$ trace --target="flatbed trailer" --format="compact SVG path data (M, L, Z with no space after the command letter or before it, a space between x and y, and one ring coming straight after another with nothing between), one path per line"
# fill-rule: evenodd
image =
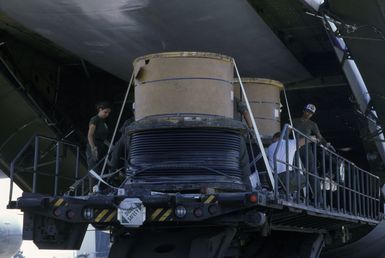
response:
M318 257L322 249L337 247L355 240L357 236L369 231L381 222L379 179L344 159L344 173L354 175L338 179L342 174L336 167L335 174L321 175L318 178L323 186L322 193L325 198L323 203L316 203L305 193L309 188L293 192L279 186L278 180L275 188L261 187L248 191L223 192L213 189L208 189L199 193L149 191L129 184L108 188L99 192L87 192L88 177L81 178L75 176L69 191L62 194L51 195L35 192L25 192L15 201L10 194L9 208L20 209L24 212L23 239L32 240L40 249L79 249L89 224L97 229L110 231L112 245L109 257L272 257ZM12 164L11 179L17 174L16 162ZM53 173L53 182L59 182L60 170ZM58 147L66 143L51 139ZM54 184L54 193L60 193L56 188L60 183ZM33 177L38 175L38 169L31 172ZM31 145L39 140L30 140ZM328 181L327 176L335 180ZM38 184L38 180L34 180L34 184ZM34 185L32 189L40 189Z

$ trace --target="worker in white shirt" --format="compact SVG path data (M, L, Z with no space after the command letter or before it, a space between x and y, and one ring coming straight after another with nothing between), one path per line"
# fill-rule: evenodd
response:
M297 179L297 173L293 172L299 170L294 168L294 158L296 151L305 144L305 138L298 138L298 149L297 148L297 141L293 139L284 139L280 140L281 132L276 132L273 137L273 142L266 150L269 163L274 172L278 173L278 177L281 183L285 185L286 179L286 172L289 172L289 189L296 190L298 186ZM300 177L300 183L301 187L305 185L305 178L302 174Z

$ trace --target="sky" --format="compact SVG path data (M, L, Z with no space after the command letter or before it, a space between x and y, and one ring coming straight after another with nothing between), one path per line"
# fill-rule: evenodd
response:
M23 241L21 248L23 255L27 258L71 258L75 257L75 251L51 250L39 250L32 241ZM9 192L10 181L7 177L6 179L0 179L0 213L5 212L6 210L6 206L8 202ZM21 196L22 190L14 184L13 188L14 190L13 196L13 200L17 200L17 197ZM22 224L22 219L23 213L19 210L11 210L19 219L21 226Z

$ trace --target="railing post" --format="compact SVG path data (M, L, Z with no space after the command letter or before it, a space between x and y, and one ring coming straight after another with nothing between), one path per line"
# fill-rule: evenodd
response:
M361 216L365 216L366 213L365 208L364 190L364 177L363 173L359 168L358 170L360 174L360 212Z
M278 186L278 170L277 172L278 166L277 153L282 143L283 138L284 140L284 135L286 135L288 125L285 125L285 126L282 132L279 140L277 143L276 148L273 155L273 171L271 171L273 177L274 189L275 200L278 200L279 195ZM286 171L287 169L287 163L286 165ZM269 165L270 167L270 164L266 164ZM287 147L286 145L285 147Z
M333 166L332 162L333 162L332 158L332 154L329 152L329 166L330 176L329 183L330 191L329 189L330 197L330 211L334 210L333 209L333 196L332 191L333 175Z
M339 160L337 156L336 157L336 175L337 191L337 209L339 213L340 211L340 177L339 164ZM332 155L334 155L333 153Z
M351 163L348 163L348 178L347 176L348 180L349 194L349 213L351 214L353 213L352 202L352 191L351 180L352 176L351 169Z
M341 169L343 169L343 198L343 205L344 213L347 213L347 209L346 196L346 176L345 165L344 161L341 161Z
M76 161L75 168L75 181L79 180L79 164L80 154L80 150L79 146L76 146L76 159L75 163ZM78 189L75 190L75 195L78 195Z
M285 179L286 183L286 200L289 201L290 189L290 176L292 176L288 173L290 173L289 163L290 165L289 154L289 148L288 135L288 131L290 130L285 130L285 136L284 134L285 143L285 147L286 167Z
M375 198L375 188L373 186L375 178L372 175L370 178L370 187L371 203L370 201L371 217L374 219L376 219L375 203L376 199Z
M377 203L377 213L379 216L380 212L380 190L379 192L380 188L380 182L379 180L381 179L377 178L377 182L376 186L377 185L376 189L377 189L376 193Z
M273 159L274 166L274 170L271 172L275 173L273 174L274 180L274 186L275 200L278 200L279 195L278 186L278 181L277 164L277 158L275 153ZM279 143L278 142L277 147L279 147Z
M85 179L83 179L81 185L81 195L85 195Z
M370 180L370 195L371 199L370 197L371 202L370 203L371 216L374 220L375 218L375 212L374 205L375 199L375 195L374 191L375 191L373 184L373 181L376 179L372 176L374 175L371 175Z
M354 200L353 198L354 202L354 215L357 216L358 205L357 194L357 179L358 175L357 174L356 168L357 167L353 166L353 172L354 170L353 177L354 193Z
M318 188L320 187L319 182L317 167L317 145L316 143L312 143L313 150L312 148L313 155L313 159L312 163L313 165L312 169L313 173L314 190L314 207L318 207L319 206L318 203Z
M373 189L372 184L373 178L370 174L369 181L369 207L370 215L369 213L370 218L374 219L372 218L374 218L373 214L374 216L373 207Z
M324 202L323 203L323 207L325 211L327 207L326 202L326 163L325 152L325 148L322 148L322 165L323 181L323 186L322 193Z
M372 205L373 213L373 218L377 219L377 212L376 208L377 198L376 193L377 191L375 185L376 187L376 178L372 176L372 187L373 191L372 189L373 201Z
M366 181L365 180L366 186L365 192L366 208L366 216L370 218L370 214L369 201L370 203L369 195L370 191L369 190L369 178L367 173L365 173Z
M309 143L307 138L305 138L305 155L306 159L305 159L306 177L306 206L310 205L309 204L310 187L309 186L310 181L309 180L309 155L308 149L309 149L308 145Z
M32 192L35 193L36 193L36 189L37 175L38 162L39 156L39 136L35 136L34 147L34 155L33 172L33 179Z
M297 181L297 203L300 203L301 193L301 175L300 170L301 170L299 154L299 148L300 150L299 141L300 137L298 137L298 133L297 132L293 130L293 134L295 135L294 139L296 139L296 149L297 151L295 153L295 163L294 161L295 167L295 173Z

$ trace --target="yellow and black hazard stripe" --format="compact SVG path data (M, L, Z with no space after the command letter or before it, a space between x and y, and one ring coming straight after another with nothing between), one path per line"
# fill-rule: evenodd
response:
M208 195L204 200L203 202L206 204L215 203L217 200L215 195Z
M56 208L58 208L62 206L66 205L66 203L64 199L62 198L56 198L51 201L51 205Z
M157 208L152 211L149 216L149 220L154 221L161 221L159 222L165 221L169 221L173 220L173 209L171 208Z
M116 209L95 209L94 212L94 222L101 223L111 222L114 218L115 219L117 214Z

